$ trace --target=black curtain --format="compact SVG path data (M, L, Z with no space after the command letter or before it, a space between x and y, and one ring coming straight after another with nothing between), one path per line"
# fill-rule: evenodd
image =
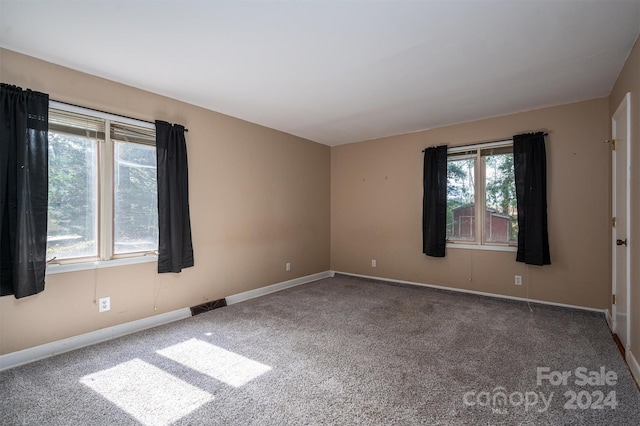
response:
M423 200L423 253L429 256L438 257L445 257L446 233L446 212L447 180L447 146L441 146L428 148L424 151Z
M535 265L551 265L548 238L547 215L546 158L544 133L538 133L517 135L513 137L514 145L514 169L516 188L518 223L518 236L517 261Z
M36 294L44 290L45 284L48 190L48 95L0 83L0 296L13 294L17 299Z
M185 136L185 128L180 125L175 125L162 121L156 121L156 139L159 234L158 273L174 272L178 273L184 268L194 266L194 262L189 209L187 154Z

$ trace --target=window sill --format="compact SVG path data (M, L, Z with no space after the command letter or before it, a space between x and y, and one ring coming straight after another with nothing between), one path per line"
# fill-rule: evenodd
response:
M97 269L145 263L157 262L157 255L151 256L140 256L116 259L104 261L99 261L83 262L64 264L55 264L47 265L46 270L46 275L80 271Z
M509 246L486 245L470 244L447 243L446 246L447 249L453 248L454 249L462 249L481 250L492 251L513 252L517 252L517 247Z

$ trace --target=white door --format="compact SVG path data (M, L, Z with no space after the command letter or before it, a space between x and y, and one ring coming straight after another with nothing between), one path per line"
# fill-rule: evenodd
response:
M616 147L612 152L612 214L615 219L612 231L612 292L615 298L615 304L612 304L612 310L613 330L619 338L625 349L630 348L629 319L629 298L630 270L629 247L630 243L627 239L629 234L630 207L629 202L630 197L629 148L628 138L630 134L630 93L627 93L612 118L612 138Z

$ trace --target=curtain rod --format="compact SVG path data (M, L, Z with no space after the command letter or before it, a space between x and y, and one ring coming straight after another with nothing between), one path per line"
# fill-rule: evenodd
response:
M452 147L458 149L466 147L476 146L479 145L495 143L508 141L510 139L498 139L500 140L495 140L491 141L481 142L470 144ZM543 136L548 136L548 132L530 132L533 133L543 133ZM434 147L438 145L433 145L429 147ZM427 150L423 150L420 152L424 152Z
M123 115L97 109L93 108L90 108L83 106L66 102L60 101L53 99L51 99L52 101L71 106L79 108L88 109L89 109L105 114L107 114L124 118L132 120L134 120L151 124L155 124L155 122L153 122ZM186 127L183 131L187 132L189 131Z

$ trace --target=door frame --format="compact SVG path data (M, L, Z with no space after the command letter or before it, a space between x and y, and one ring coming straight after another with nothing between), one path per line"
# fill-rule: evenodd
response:
M626 234L627 241L630 234L631 220L631 186L630 165L631 155L630 151L631 121L631 105L630 92L627 92L612 117L611 120L612 127L611 131L612 139L616 140L617 134L616 120L622 113L624 108L626 108L626 135L625 148L627 161L625 173L626 187L625 197L626 199ZM626 277L625 283L626 293L625 303L626 317L625 356L631 345L630 336L630 268L631 267L630 246L629 241L625 251L626 263L625 273ZM617 217L616 204L617 200L616 183L617 168L616 157L616 153L617 149L612 150L611 162L612 168L611 174L612 178L611 189L612 187L612 218ZM616 265L617 255L616 244L617 236L614 228L612 225L612 247L612 296L617 294L617 276ZM618 334L617 327L617 305L612 303L611 308L611 327L613 332Z

